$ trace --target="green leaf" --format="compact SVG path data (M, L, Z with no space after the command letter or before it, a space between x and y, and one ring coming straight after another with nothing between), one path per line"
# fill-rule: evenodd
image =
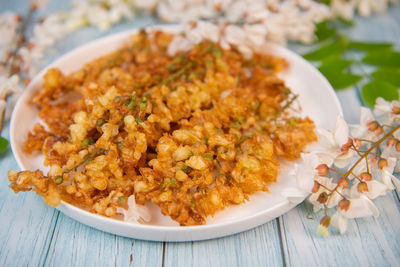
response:
M331 0L320 0L320 2L325 4L329 6L330 6L331 2Z
M382 80L388 82L397 87L400 87L400 69L391 69L381 68L383 69L379 69L371 74L372 76L373 77L378 80Z
M347 48L347 43L344 39L339 39L332 43L330 43L326 45L324 45L313 51L302 56L306 59L312 61L320 61L328 57L341 55L343 51Z
M340 58L329 58L327 59L322 61L322 63L318 69L323 73L342 72L351 65L352 65L353 61Z
M384 43L370 42L356 41L352 41L349 43L349 47L352 49L360 50L365 51L374 51L384 49L389 49L393 47L393 44L389 43Z
M374 106L378 97L382 97L386 100L388 101L397 100L399 97L397 88L391 84L387 82L378 80L375 80L368 83L363 86L361 91L361 95L365 103L366 103L372 107Z
M0 153L1 153L7 150L9 144L8 140L0 136Z
M341 25L345 27L352 27L356 24L355 23L354 21L345 19L339 16L337 19L337 20L339 23Z
M353 85L354 85L361 80L362 76L347 73L339 72L330 72L328 73L324 73L325 76L331 84L334 89L337 90L347 88Z
M329 21L323 21L317 24L316 25L316 31L315 33L318 40L319 41L323 41L331 38L337 35L337 30L332 27L332 23Z
M363 59L362 61L365 63L384 67L395 67L400 68L400 53L398 52L387 50L384 50L380 51L376 51L368 53Z

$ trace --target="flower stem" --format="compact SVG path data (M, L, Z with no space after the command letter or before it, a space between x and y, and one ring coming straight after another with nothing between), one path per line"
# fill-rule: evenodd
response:
M346 178L351 174L358 164L372 152L375 148L380 147L378 146L395 132L399 129L400 129L400 125L398 125L387 133L380 139L371 146L372 147L368 149L352 167L345 173L344 178Z
M337 191L338 186L337 186L332 190L318 182L317 182L320 186L324 188L330 192L330 194L331 196L333 192L336 192L337 193L345 199L347 198L341 194L341 193ZM329 202L330 198L326 201Z
M345 173L339 171L333 168L329 168L329 171L332 171L341 175L345 175Z

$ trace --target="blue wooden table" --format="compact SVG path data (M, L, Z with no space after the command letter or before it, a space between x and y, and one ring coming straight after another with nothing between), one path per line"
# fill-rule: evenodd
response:
M367 218L350 221L347 233L343 235L335 234L326 239L317 235L316 228L320 219L313 214L310 206L304 203L284 215L257 228L235 235L209 241L176 243L151 242L131 239L117 236L96 230L73 220L54 209L45 205L40 197L33 193L15 195L8 187L7 170L19 169L10 150L0 155L0 266L175 266L345 266L400 266L400 202L397 192L391 193L377 200L376 203L381 212L379 219ZM400 48L400 6L389 9L388 13L377 15L367 19L357 18L357 26L350 31L354 38L395 42ZM46 58L50 61L82 44L99 37L128 29L154 24L157 20L149 16L142 16L131 22L124 22L105 32L100 32L94 28L86 28L73 33L56 45L54 51ZM347 122L358 123L360 102L358 88L338 92ZM28 1L16 1L0 0L0 11L9 10L23 14L28 10ZM69 2L54 0L33 18L36 19L55 10L68 8ZM291 44L290 48L300 53L306 50L305 46ZM9 138L9 129L7 123L1 135Z

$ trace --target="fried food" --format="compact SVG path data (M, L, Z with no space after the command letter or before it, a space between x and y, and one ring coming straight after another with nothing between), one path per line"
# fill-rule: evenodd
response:
M9 171L10 186L15 192L33 190L42 196L48 205L57 206L61 200L111 218L116 216L118 207L127 208L127 198L134 194L137 204L145 204L148 200L159 206L163 214L169 216L183 226L206 224L206 217L232 204L240 204L248 199L248 195L258 191L268 191L268 186L277 180L279 172L279 158L293 160L299 157L307 144L316 140L312 119L297 117L294 105L296 97L276 74L288 65L282 58L256 53L252 59L246 61L237 50L224 50L217 43L201 42L190 50L174 56L168 56L167 49L173 35L158 31L148 34L142 31L132 37L131 42L119 50L88 63L76 72L65 74L57 69L50 69L44 76L44 83L31 102L40 109L39 115L46 127L37 123L28 135L25 145L26 153L44 153L44 165L50 168L46 175L39 171Z

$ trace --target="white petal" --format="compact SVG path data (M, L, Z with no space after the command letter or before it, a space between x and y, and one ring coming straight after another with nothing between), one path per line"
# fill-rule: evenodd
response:
M314 184L314 178L317 173L316 169L315 169L320 163L320 161L317 155L311 154L306 154L302 153L301 157L302 157L303 162L295 165L293 174L296 179L297 184L299 188L307 192L311 192L311 190Z
M363 193L370 199L374 199L379 196L384 195L385 195L388 189L388 188L386 185L379 182L375 180L371 180L366 182L368 186L368 192Z
M328 165L329 166L331 166L333 163L336 156L336 155L330 153L316 152L322 164L323 163L324 163Z
M342 146L344 144L348 142L349 132L348 126L342 116L338 116L335 127L334 134L333 132L335 142L338 146Z
M135 197L136 196L132 195L128 198L128 210L126 210L122 208L117 208L117 212L123 214L124 216L124 221L131 222L139 222L141 218L144 222L149 222L151 218L149 211L146 206L136 204Z
M397 189L398 190L400 190L400 180L393 176L392 177L392 181Z
M327 130L322 128L318 128L316 131L316 132L318 136L318 143L323 147L330 147L335 146L335 141L333 136L332 133Z
M375 205L367 196L363 195L362 194L361 199L363 199L365 203L372 212L372 213L375 218L379 216L379 211Z
M390 157L386 160L388 161L388 167L385 168L385 169L388 173L392 174L396 165L397 161L397 159L392 157Z
M343 234L347 229L347 219L346 217L342 215L342 213L337 210L333 216L332 215L331 222L332 226L333 226L338 229L341 234Z
M350 132L353 137L357 138L362 139L369 129L362 125L351 125L350 128Z
M331 208L337 205L340 200L342 199L342 196L336 192L333 192L329 199L329 201L327 203L327 207L330 208Z
M381 177L382 183L386 185L389 190L391 190L395 189L395 188L392 182L392 176L396 179L394 176L387 172L387 171L384 170L380 173L382 174Z
M375 107L374 112L377 116L381 116L391 112L391 107L390 102L389 102L385 100L381 97L377 98Z
M290 188L286 188L282 191L281 195L285 197L291 202L295 204L298 204L302 202L310 193L295 187L288 187Z
M340 168L344 168L350 164L354 159L355 156L357 155L355 151L351 150L350 149L347 153L339 155L335 160L334 163L336 167Z
M349 194L351 198L359 198L361 194L360 193L357 188L358 184L359 184L359 180L355 179L354 178L353 184L350 189Z
M320 235L325 237L329 235L329 233L328 228L320 224L319 224L317 228L317 233L320 234Z
M343 211L341 210L342 215L348 218L355 218L372 216L376 213L375 212L376 207L370 205L369 201L370 202L372 203L366 196L362 195L358 198L353 199L349 199L350 201L350 206L348 211Z
M373 115L371 110L369 108L361 107L360 114L360 124L364 126L365 126L370 122L374 121L375 119Z

